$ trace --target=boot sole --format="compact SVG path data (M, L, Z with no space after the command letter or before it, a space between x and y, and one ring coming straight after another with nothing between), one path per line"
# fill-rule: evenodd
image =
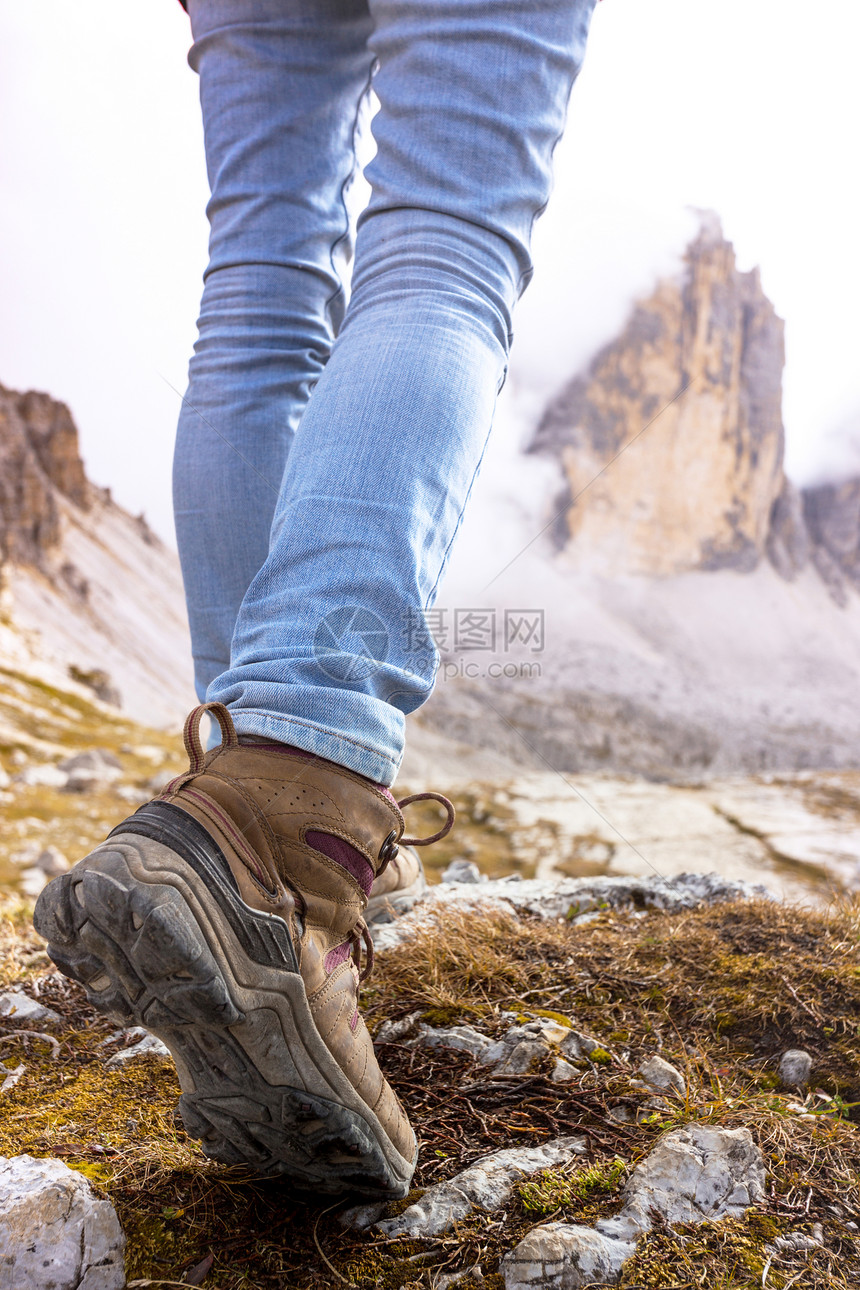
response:
M68 873L52 881L38 899L34 917L35 928L48 942L48 953L61 971L84 986L91 1004L124 1025L142 1025L167 1044L176 1065L182 1093L178 1107L189 1136L199 1140L206 1155L223 1163L251 1165L258 1173L288 1175L297 1185L324 1194L351 1192L394 1199L407 1195L415 1161L401 1156L372 1110L361 1099L324 1044L314 1023L285 921L244 905L226 866L213 876L211 859L203 882L200 856L180 855L171 845L136 832L117 832Z

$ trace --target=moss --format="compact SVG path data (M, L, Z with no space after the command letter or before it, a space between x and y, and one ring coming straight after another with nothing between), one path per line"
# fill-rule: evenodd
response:
M136 1214L119 1206L119 1215L127 1239L125 1272L129 1281L139 1278L150 1278L201 1258L199 1236L186 1224L182 1224L162 1216Z
M411 1188L406 1197L396 1201L390 1202L385 1211L385 1217L390 1218L397 1217L412 1205L418 1202L424 1194L425 1189L417 1187Z
M354 1283L377 1287L381 1290L404 1290L408 1286L420 1283L422 1256L427 1254L421 1242L413 1241L400 1241L383 1251L371 1250L341 1265L339 1271Z
M611 1064L613 1060L612 1055L604 1049L598 1046L590 1051L587 1055L589 1061L597 1065L604 1065Z
M568 1168L544 1170L531 1179L517 1184L516 1191L524 1211L545 1216L571 1206L585 1206L596 1198L615 1194L627 1172L627 1164L617 1157L603 1164L596 1164L571 1172Z
M549 1009L535 1008L530 1011L529 1017L544 1017L554 1021L568 1028L573 1028L573 1023L570 1018L559 1012Z
M110 1164L83 1160L77 1160L69 1157L65 1162L68 1166L86 1177L90 1183L100 1190L104 1191L112 1180L114 1172Z
M421 1014L420 1021L430 1026L439 1028L452 1026L462 1022L464 1015L471 1013L472 1009L457 1006L429 1008Z
M619 1286L640 1290L659 1290L680 1285L711 1290L759 1290L764 1283L773 1290L787 1290L791 1286L808 1290L846 1290L857 1285L859 1242L847 1234L825 1233L825 1245L813 1251L775 1253L771 1243L779 1234L808 1231L810 1225L785 1217L777 1219L758 1210L749 1210L743 1218L652 1232L639 1240L635 1254L624 1266Z

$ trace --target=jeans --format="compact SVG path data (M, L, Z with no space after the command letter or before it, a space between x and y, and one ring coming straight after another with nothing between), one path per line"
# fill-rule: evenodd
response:
M550 192L552 152L563 130L570 90L581 64L594 0L189 0L194 38L188 61L199 74L209 181L210 252L195 348L179 423L174 468L176 526L192 634L198 695L228 704L239 733L267 736L323 756L385 785L393 782L402 756L405 716L429 698L439 657L425 623L481 461L508 361L512 307L531 276L530 234ZM342 275L352 249L344 196L356 169L355 128L371 82L381 106L372 126L378 152L365 173L373 193L357 227L349 304Z

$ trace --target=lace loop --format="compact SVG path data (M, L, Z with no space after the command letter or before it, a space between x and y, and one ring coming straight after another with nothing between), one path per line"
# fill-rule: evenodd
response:
M439 793L430 791L410 795L396 803L401 810L414 802L428 800L436 801L446 809L447 815L446 823L439 831L432 835L422 839L411 837L403 837L399 840L402 845L421 846L428 845L440 840L450 832L453 826L456 814L454 806L448 798Z

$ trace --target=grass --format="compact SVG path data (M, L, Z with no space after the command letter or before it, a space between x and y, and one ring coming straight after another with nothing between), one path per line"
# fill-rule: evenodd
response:
M634 918L607 910L588 925L452 913L409 945L378 956L378 969L362 997L369 1026L416 1011L435 1026L467 1021L494 1036L508 1028L502 1012L551 1017L594 1036L600 1046L570 1084L553 1084L547 1067L519 1077L494 1077L461 1052L380 1044L379 1060L406 1104L423 1146L411 1199L495 1149L580 1133L588 1152L573 1168L544 1171L520 1183L504 1210L472 1216L453 1233L425 1242L340 1231L337 1206L293 1192L287 1184L209 1162L173 1119L178 1087L171 1065L147 1058L115 1071L104 1067L113 1027L90 1009L82 992L53 971L30 924L28 903L10 897L0 904L0 985L19 984L60 1013L59 1053L10 1019L0 1019L0 1062L26 1071L1 1097L0 1154L58 1155L112 1199L128 1237L127 1274L131 1280L180 1281L211 1254L207 1290L328 1290L343 1282L363 1290L429 1290L440 1273L480 1264L483 1290L501 1290L499 1258L533 1227L550 1219L589 1224L618 1210L624 1180L665 1132L691 1121L749 1128L768 1161L768 1201L739 1220L671 1231L658 1228L641 1239L621 1283L630 1290L847 1290L860 1282L860 1178L860 902L811 912L768 902L725 904L669 916L652 910ZM175 737L136 728L97 703L0 670L0 755L13 774L17 758L47 762L89 747L108 747L121 758L126 782L139 783L184 768ZM0 882L4 855L41 833L75 860L132 808L111 789L86 797L16 784L5 802ZM455 795L460 814L457 833L430 850L432 878L453 858L473 858L486 873L531 872L528 839L505 800L470 789ZM640 1060L659 1051L688 1081L688 1098L653 1108L634 1078ZM788 1047L806 1048L815 1059L813 1086L805 1095L779 1089L777 1058ZM782 1233L810 1233L819 1223L825 1245L805 1253L778 1252L774 1243ZM420 835L437 829L437 807L423 803L409 809L408 829ZM143 742L164 750L160 766L134 752Z
M113 1072L103 1066L110 1024L98 1019L77 989L46 969L23 904L7 904L0 928L0 978L23 983L63 1015L58 1059L39 1041L4 1042L3 1061L28 1067L16 1086L3 1095L0 1154L59 1155L112 1197L129 1238L128 1277L178 1281L210 1253L215 1261L203 1285L220 1290L276 1287L315 1290L339 1284L319 1250L347 1283L365 1290L428 1290L437 1273L480 1263L488 1286L501 1286L498 1259L536 1224L552 1219L588 1224L617 1210L624 1179L664 1132L690 1121L749 1127L767 1159L769 1200L739 1221L648 1234L623 1272L625 1287L759 1289L766 1271L766 1290L843 1290L860 1282L860 1236L846 1225L860 1210L860 1134L855 1103L860 1082L860 907L813 913L756 901L633 919L608 910L587 926L455 915L411 945L383 955L364 1003L371 1024L418 1009L438 1021L468 1020L493 1034L506 1028L501 1011L556 1014L598 1039L610 1060L583 1064L574 1082L557 1086L543 1070L520 1077L496 1078L458 1051L380 1044L380 1060L406 1104L423 1145L413 1197L491 1150L576 1132L586 1137L589 1154L572 1169L547 1170L520 1184L505 1210L471 1217L453 1233L424 1242L340 1231L336 1207L293 1192L287 1185L208 1162L173 1120L176 1081L170 1066L147 1059ZM638 1061L657 1050L684 1071L690 1088L686 1102L668 1103L637 1123L648 1094L633 1083ZM814 1087L806 1098L776 1088L775 1062L786 1047L806 1047L816 1059ZM810 1253L773 1253L775 1238L786 1232L807 1232L821 1222L826 1244Z
M180 739L174 734L143 728L91 699L6 668L0 668L0 757L4 768L13 776L21 764L55 763L71 754L95 748L109 749L122 764L124 783L141 787L160 775L165 781L187 765ZM72 862L83 856L134 808L109 784L101 791L83 796L42 786L14 783L10 791L0 794L4 826L0 838L0 888L14 886L20 871L10 858L27 843L40 840L58 847ZM151 755L140 755L142 746L149 748ZM153 759L160 750L162 757L157 761Z

